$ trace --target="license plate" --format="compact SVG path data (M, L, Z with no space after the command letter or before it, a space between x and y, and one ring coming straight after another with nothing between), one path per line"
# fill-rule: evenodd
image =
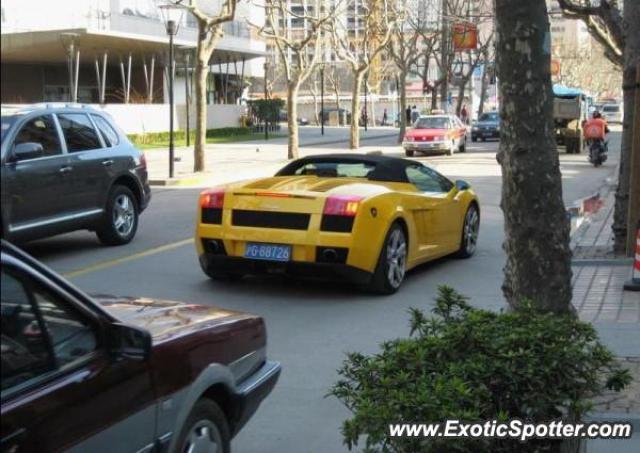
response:
M244 256L246 258L275 261L289 261L291 256L291 246L289 245L266 244L256 243L247 243Z

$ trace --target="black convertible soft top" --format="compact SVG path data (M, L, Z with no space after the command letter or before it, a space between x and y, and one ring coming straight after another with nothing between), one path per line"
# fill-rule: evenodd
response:
M297 170L309 164L334 163L361 163L371 165L375 167L367 176L368 180L376 181L397 182L410 182L407 178L406 169L409 166L422 166L418 162L401 158L379 155L347 153L345 154L330 154L309 156L295 160L287 165L277 172L275 176L290 176L295 175Z

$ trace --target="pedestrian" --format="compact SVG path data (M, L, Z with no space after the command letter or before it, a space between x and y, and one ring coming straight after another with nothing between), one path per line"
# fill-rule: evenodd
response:
M386 107L383 112L382 122L382 126L386 126L387 121L388 119L388 115Z
M460 112L460 118L465 125L468 124L468 112L466 104L467 103L463 104L461 109Z
M414 105L411 110L411 122L414 123L419 118L420 114L418 110L416 105Z
M406 110L406 119L407 123L411 123L412 117L412 112L411 107L407 107Z

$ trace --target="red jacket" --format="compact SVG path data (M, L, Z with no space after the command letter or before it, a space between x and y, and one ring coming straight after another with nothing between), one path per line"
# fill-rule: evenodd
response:
M606 121L600 118L595 118L587 121L583 126L584 136L587 139L600 139L604 140L605 136L608 131L608 126Z

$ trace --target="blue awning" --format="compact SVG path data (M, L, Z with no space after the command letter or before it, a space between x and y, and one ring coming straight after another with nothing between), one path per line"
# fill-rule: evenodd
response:
M585 94L585 92L577 88L573 88L560 85L554 85L553 88L554 95L560 97L577 97Z

